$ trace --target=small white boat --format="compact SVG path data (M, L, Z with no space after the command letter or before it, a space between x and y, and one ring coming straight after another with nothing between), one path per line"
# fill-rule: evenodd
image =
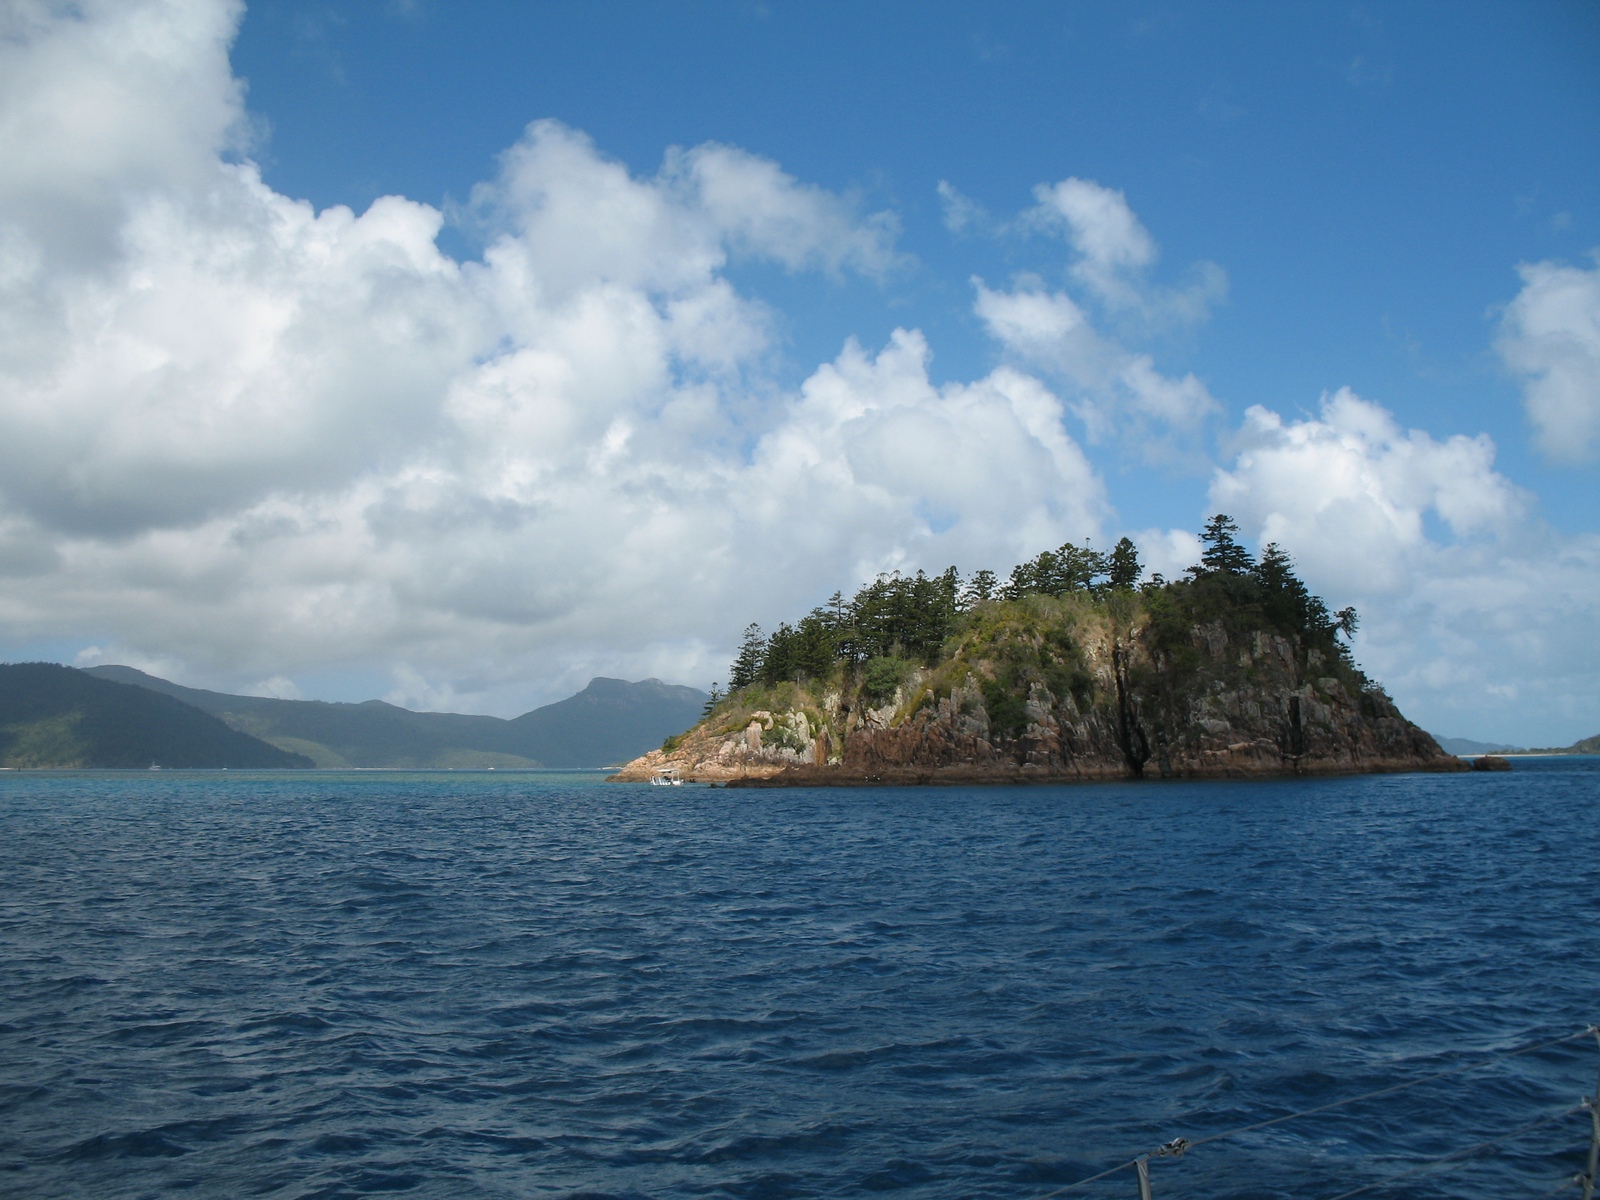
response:
M656 770L649 781L652 786L682 786L684 781L680 771L677 767L665 767Z

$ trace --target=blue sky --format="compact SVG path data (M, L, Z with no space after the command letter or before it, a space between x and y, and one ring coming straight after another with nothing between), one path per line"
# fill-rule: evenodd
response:
M1515 263L1552 258L1581 261L1600 241L1600 143L1600 11L1592 4L1389 5L1019 5L663 3L611 6L270 3L251 6L233 57L270 132L259 153L268 182L288 194L361 208L383 193L460 203L530 119L557 117L642 174L655 170L666 147L719 140L775 160L796 177L894 210L904 223L900 246L919 261L883 283L752 277L751 286L782 297L796 373L831 356L850 334L876 345L899 323L921 327L936 345L935 378L971 378L995 356L972 315L967 278L1054 267L1048 247L948 234L935 188L944 180L1000 215L1025 207L1034 184L1075 174L1120 190L1161 244L1163 275L1208 258L1228 271L1230 297L1199 334L1164 345L1164 362L1195 371L1232 411L1254 404L1314 406L1320 392L1348 385L1437 434L1490 432L1503 467L1540 493L1547 518L1568 531L1591 528L1600 500L1595 471L1554 470L1528 446L1516 385L1490 350L1494 309L1516 292Z
M1600 8L1586 3L1417 5L447 4L169 2L57 12L25 6L9 19L4 85L0 214L20 319L0 330L9 484L0 484L0 653L131 663L206 686L510 713L575 690L593 672L709 684L747 619L772 624L882 569L996 567L1067 538L1135 536L1152 567L1179 568L1204 515L1226 505L1252 538L1283 541L1317 589L1365 614L1358 656L1435 733L1557 743L1600 730L1600 661L1592 645L1600 586Z

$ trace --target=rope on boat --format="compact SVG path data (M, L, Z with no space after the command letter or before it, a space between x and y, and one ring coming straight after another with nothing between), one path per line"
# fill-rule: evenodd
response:
M1329 1200L1343 1200L1370 1192L1399 1180L1416 1175L1457 1160L1471 1157L1488 1149L1492 1149L1534 1130L1583 1110L1588 1106L1585 1102L1543 1117L1506 1134L1461 1150L1427 1160L1412 1167L1351 1190L1340 1193ZM1581 1176L1575 1176L1563 1182L1559 1190L1570 1188Z
M1548 1197L1569 1191L1575 1187L1581 1187L1587 1177L1581 1172L1563 1178L1560 1183L1547 1191L1539 1193L1533 1200L1544 1200Z
M1199 1146L1380 1097L1387 1096L1445 1078L1495 1065L1506 1060L1592 1036L1600 1046L1600 1025L1589 1025L1582 1030L1513 1050L1476 1062L1459 1065L1424 1077L1191 1140L1180 1137L1101 1172L1043 1194L1035 1200L1050 1200L1131 1168L1137 1172L1140 1200L1151 1200L1148 1166L1150 1158L1178 1157ZM1590 1113L1593 1127L1586 1172L1574 1176L1561 1184L1557 1191L1582 1185L1582 1200L1593 1200L1600 1163L1600 1080L1596 1082L1596 1095L1496 1139L1422 1163L1418 1166L1333 1197L1338 1200L1368 1192L1400 1178L1492 1148L1532 1130L1585 1110Z

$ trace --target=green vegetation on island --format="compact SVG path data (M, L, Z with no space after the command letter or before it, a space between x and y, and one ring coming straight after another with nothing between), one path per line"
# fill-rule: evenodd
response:
M714 689L705 716L728 707L760 706L786 684L836 685L880 704L918 667L934 668L979 650L1003 647L998 676L985 681L987 695L1003 708L1020 711L1018 697L1032 681L1055 685L1052 692L1083 692L1091 683L1069 629L1088 613L1100 612L1127 625L1146 619L1165 680L1180 687L1208 658L1189 635L1194 627L1219 621L1231 634L1269 629L1294 640L1303 653L1314 652L1359 689L1369 686L1339 635L1352 636L1359 621L1353 607L1334 613L1296 577L1289 556L1273 543L1265 547L1258 563L1237 540L1237 524L1220 513L1205 526L1202 560L1175 582L1157 576L1140 586L1141 565L1134 544L1125 537L1108 553L1070 543L1014 567L1003 584L992 571L979 570L965 583L953 565L939 576L887 574L864 586L848 601L839 593L792 625L784 622L768 637L754 623L746 628L738 657L729 669L729 694ZM1014 710L1001 724L1014 728L1020 717ZM1066 604L1038 603L1046 597Z
M1287 553L1270 544L1257 560L1238 541L1235 522L1219 513L1204 528L1202 558L1181 579L1144 581L1134 544L1123 538L1109 553L1071 543L1018 564L1003 581L991 571L881 576L847 599L841 594L768 635L749 625L723 694L715 688L699 725L628 767L620 779L669 765L697 778L743 780L780 773L797 781L826 782L831 774L856 778L1008 777L1017 772L1069 778L1320 770L1451 768L1433 740L1406 720L1351 658L1349 640L1358 626L1353 608L1334 612L1297 577Z

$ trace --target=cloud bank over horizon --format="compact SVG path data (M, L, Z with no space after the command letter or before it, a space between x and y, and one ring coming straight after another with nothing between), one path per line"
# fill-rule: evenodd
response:
M12 643L81 640L86 661L129 661L187 680L293 695L298 677L336 667L387 673L396 703L510 713L575 690L595 673L710 683L747 620L779 620L886 570L1007 567L1061 541L1135 536L1153 570L1180 571L1202 513L1173 513L1171 529L1131 530L1120 521L1096 447L1211 469L1210 503L1296 555L1310 584L1367 617L1358 654L1418 720L1458 733L1495 704L1581 725L1596 708L1600 538L1559 538L1539 525L1535 500L1498 472L1488 436L1435 438L1345 390L1299 420L1257 405L1229 430L1225 405L1193 373L1164 373L1151 346L1165 328L1197 329L1228 292L1222 267L1200 262L1180 287L1154 281L1159 245L1118 190L1079 177L1046 184L994 234L1066 253L1054 284L1032 271L995 286L973 279L972 316L993 340L996 366L977 378L937 382L928 337L908 326L874 346L852 339L790 387L778 369L783 314L732 282L742 263L879 285L916 267L899 246L899 217L789 175L774 161L719 142L668 148L654 174L635 173L561 121L534 120L473 193L466 215L483 237L482 257L460 261L441 250L442 209L400 196L321 210L270 188L247 155L253 125L228 59L241 5L178 0L166 3L13 8L0 31L0 475L0 628ZM1600 437L1597 269L1527 264L1495 345L1525 385L1530 420L1548 453L1582 460Z

